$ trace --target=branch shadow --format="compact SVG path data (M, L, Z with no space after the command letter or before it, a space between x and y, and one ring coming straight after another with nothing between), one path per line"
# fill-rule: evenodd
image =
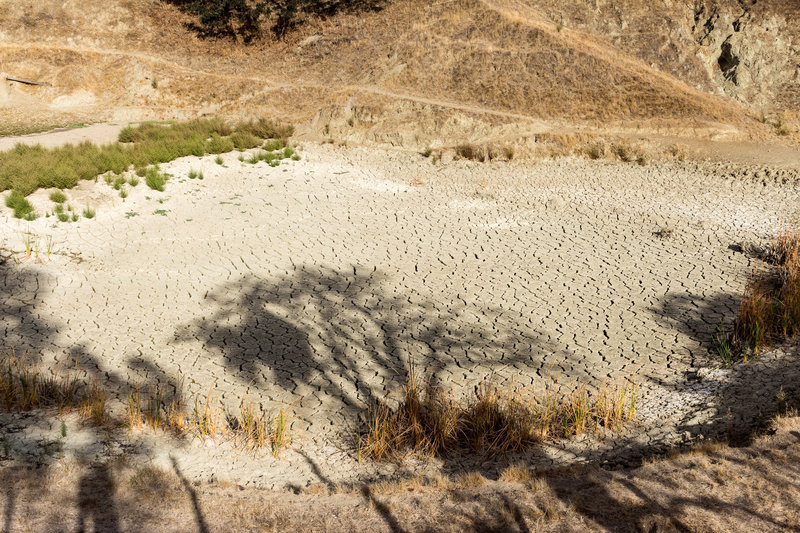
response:
M272 279L249 277L224 285L208 296L215 308L212 315L179 327L175 337L178 342L202 342L240 384L255 389L263 401L297 405L297 416L310 425L319 424L320 411L325 410L336 423L352 421L364 412L364 408L400 392L406 373L413 369L433 384L447 384L468 393L488 376L503 384L527 373L531 383L546 371L546 357L555 353L557 348L546 338L529 329L521 330L503 312L489 312L479 304L471 305L462 302L444 307L389 288L387 277L377 271L347 271L309 266Z
M52 348L62 326L37 311L37 304L53 282L50 276L34 266L14 266L9 260L0 260L0 333L4 334L0 361L5 362L6 357L22 357L33 365L40 365L45 375L53 369L53 363L41 356ZM5 503L3 508L2 531L11 531L21 496L39 498L53 468L57 468L57 454L51 454L49 443L42 453L31 454L29 450L38 450L43 442L23 430L40 419L55 421L54 408L35 413L10 413L1 415L8 423L0 425L0 437L3 447L0 457L0 483L3 487ZM81 467L81 474L77 483L77 518L76 531L100 531L112 533L121 531L121 523L114 496L116 482L112 463L96 457L93 442L122 441L128 431L118 419L101 427L87 426L83 428L96 436L88 442L79 441L71 450ZM143 383L125 378L118 369L105 369L103 362L80 344L74 344L54 366L78 379L78 386L87 389L97 384L111 395L120 398L142 387ZM181 383L145 359L132 359L127 363L134 374L143 375L166 392L163 397L168 403L174 399L181 401ZM15 439L11 444L7 439L10 435ZM202 517L199 507L194 510ZM18 346L25 351L14 350Z

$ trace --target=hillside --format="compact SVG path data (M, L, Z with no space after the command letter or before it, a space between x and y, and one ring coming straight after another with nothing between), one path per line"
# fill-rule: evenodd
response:
M177 118L205 114L236 116L268 114L301 123L301 136L376 142L415 148L473 140L520 139L544 132L600 131L604 133L657 132L701 137L766 138L775 132L764 120L777 116L791 138L798 104L799 10L771 1L742 9L738 2L716 2L693 9L670 1L644 4L636 0L608 4L584 1L460 0L433 4L416 0L388 2L383 9L339 14L325 21L311 20L278 41L269 37L249 46L229 41L202 40L188 26L192 18L160 0L74 1L1 1L0 9L0 72L50 83L36 88L3 81L0 96L5 130L33 123L63 125L75 122ZM740 27L727 37L726 25Z

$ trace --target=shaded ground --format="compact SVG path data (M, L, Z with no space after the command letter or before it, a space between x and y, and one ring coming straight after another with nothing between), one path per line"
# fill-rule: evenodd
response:
M176 464L165 470L149 468L134 470L119 462L34 469L6 468L0 471L3 530L8 531L229 531L625 531L787 531L800 529L800 469L800 418L779 419L768 437L761 438L750 447L738 448L710 444L636 469L613 471L585 468L550 472L537 477L529 475L522 464L505 472L501 481L488 481L476 473L455 478L414 479L396 483L337 488L315 485L300 494L243 489L227 484L191 484Z

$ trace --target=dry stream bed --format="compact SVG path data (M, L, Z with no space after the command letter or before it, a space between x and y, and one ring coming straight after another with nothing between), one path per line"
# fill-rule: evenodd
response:
M795 170L761 173L717 165L689 163L618 164L577 160L476 163L461 160L436 164L418 154L305 143L301 159L276 165L241 163L236 153L180 159L160 167L173 176L162 193L138 185L124 198L102 180L85 182L65 193L77 210L91 205L96 217L65 224L43 216L29 223L11 218L10 209L0 211L0 244L5 260L0 269L0 326L6 345L50 365L69 366L88 382L103 382L121 403L135 388L158 386L167 400L180 398L189 405L210 390L226 409L236 410L242 398L270 414L283 408L292 413L291 446L278 455L244 450L229 438L176 440L167 433L119 431L82 425L76 416L2 415L3 464L67 464L113 458L178 471L190 481L229 481L244 487L277 488L357 482L406 473L478 471L495 479L509 463L521 461L538 470L584 462L620 467L698 439L747 435L757 420L775 411L779 398L797 394L797 349L777 349L734 369L722 369L713 349L714 336L732 325L748 273L755 263L745 245L765 242L778 226L800 218L800 188ZM353 445L364 409L377 399L396 395L411 363L421 376L468 396L487 376L499 385L530 389L632 380L640 386L637 420L620 433L547 442L517 457L405 461L400 465L359 461ZM48 210L48 191L39 190L30 199L39 212ZM188 179L190 171L202 172L204 179Z

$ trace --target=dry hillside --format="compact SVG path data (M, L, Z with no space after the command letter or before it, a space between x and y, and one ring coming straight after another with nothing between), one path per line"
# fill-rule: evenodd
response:
M0 87L1 125L5 130L79 122L181 117L203 114L241 115L270 114L302 123L305 136L370 141L414 147L472 140L517 139L546 131L659 132L703 137L764 138L774 134L774 127L762 123L765 117L779 117L786 139L793 137L798 108L799 11L788 2L766 1L754 5L728 0L698 3L694 8L672 0L607 2L532 0L460 0L434 3L412 0L387 2L381 10L339 14L328 20L310 20L280 41L268 37L250 46L228 41L201 40L188 26L191 18L162 0L66 0L0 0L0 72L47 82L46 86L31 87L4 81Z

